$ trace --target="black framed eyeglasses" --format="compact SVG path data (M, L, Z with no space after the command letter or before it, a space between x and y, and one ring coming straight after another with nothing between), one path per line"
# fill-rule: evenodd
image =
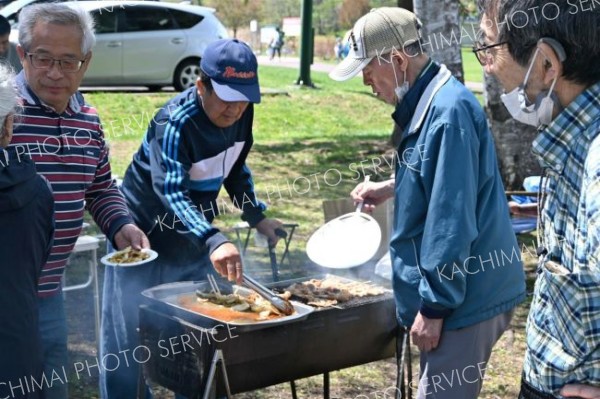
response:
M481 43L476 43L478 44L473 45L472 50L475 55L482 66L486 65L491 54L490 54L489 50L493 48L501 46L507 44L507 41L497 43L488 45L481 45Z
M27 51L26 56L28 56L32 66L37 69L51 69L54 63L58 63L61 71L71 73L79 71L86 60L81 60L73 58L58 59L45 55L34 53L28 53Z

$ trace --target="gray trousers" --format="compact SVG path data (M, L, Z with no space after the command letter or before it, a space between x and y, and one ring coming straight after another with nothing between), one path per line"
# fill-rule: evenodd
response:
M439 346L431 352L420 354L420 376L417 394L417 399L476 399L482 387L486 367L494 345L508 326L513 314L512 310L471 326L456 330L444 331L441 336Z

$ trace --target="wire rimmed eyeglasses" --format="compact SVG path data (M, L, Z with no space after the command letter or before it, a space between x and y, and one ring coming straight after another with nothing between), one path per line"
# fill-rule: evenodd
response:
M475 55L482 66L486 65L491 54L490 54L489 50L493 48L501 46L508 43L505 41L493 44L487 45L482 45L480 43L473 45L472 50Z

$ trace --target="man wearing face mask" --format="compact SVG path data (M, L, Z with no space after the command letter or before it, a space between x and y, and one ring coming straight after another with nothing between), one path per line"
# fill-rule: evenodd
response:
M540 185L541 192L546 194L540 198L539 233L539 262L537 279L527 325L527 344L520 395L521 399L574 397L600 399L600 32L597 25L600 20L600 7L588 7L582 2L546 2L539 0L481 0L479 5L482 12L482 42L474 49L486 72L496 76L506 91L503 101L514 118L539 129L539 134L533 142L533 151L543 168L545 177Z
M492 347L510 323L514 307L525 298L525 281L517 243L510 224L509 213L491 136L483 110L473 95L451 75L445 66L436 64L425 54L420 35L420 22L412 12L399 8L377 8L356 21L350 37L350 54L329 76L336 80L347 80L362 71L364 84L370 86L377 96L395 107L392 117L402 134L394 139L398 155L395 178L388 181L361 183L351 193L355 201L364 201L366 211L394 196L394 221L390 249L393 267L393 283L399 323L408 331L421 352L418 398L469 399L478 397ZM451 382L442 378L460 372L464 380Z

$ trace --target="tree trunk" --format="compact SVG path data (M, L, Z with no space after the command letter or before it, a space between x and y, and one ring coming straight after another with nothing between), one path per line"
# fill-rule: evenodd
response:
M484 93L485 103L484 107L486 111L495 142L499 165L506 190L521 189L524 177L541 174L541 169L536 158L531 152L531 144L537 135L537 129L518 122L513 119L501 101L500 97L503 92L502 87L494 77L486 75Z
M398 7L400 7L408 10L412 12L414 11L413 5L413 1L411 0L398 0Z
M460 36L461 32L459 24L459 0L414 0L414 12L419 17L423 24L423 47L435 61L445 64L454 76L463 83L464 81L460 43Z

